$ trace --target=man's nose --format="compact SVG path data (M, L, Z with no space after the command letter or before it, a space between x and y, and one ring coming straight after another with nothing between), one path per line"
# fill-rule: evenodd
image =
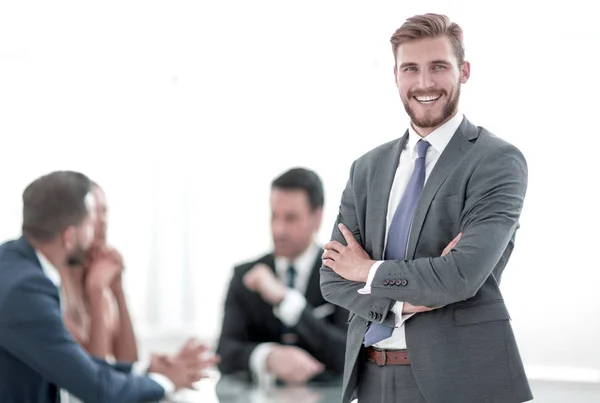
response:
M425 69L419 73L419 85L424 89L430 88L434 86L434 82L433 77L430 71Z

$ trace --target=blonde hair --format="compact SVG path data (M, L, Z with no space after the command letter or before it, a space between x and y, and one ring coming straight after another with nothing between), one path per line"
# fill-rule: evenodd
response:
M465 53L463 41L463 30L459 25L453 22L445 15L430 13L414 16L407 19L402 26L395 31L390 40L392 45L392 48L395 58L398 47L404 43L415 40L425 38L431 38L440 36L444 36L448 37L453 47L459 66L463 64L465 59Z

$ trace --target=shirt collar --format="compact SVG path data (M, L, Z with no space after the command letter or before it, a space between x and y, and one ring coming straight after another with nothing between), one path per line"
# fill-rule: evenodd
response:
M312 269L319 253L320 247L313 242L311 242L310 246L300 255L295 259L293 261L287 258L279 256L275 256L275 267L278 275L282 276L286 274L287 270L292 264L296 271L296 272L304 274L309 273Z
M44 273L52 282L58 289L61 284L61 278L59 272L56 268L40 251L36 250L36 254L41 266Z
M444 124L430 133L424 139L430 143L430 149L434 149L440 156L450 141L463 120L464 116L463 114L459 112ZM412 160L417 158L416 144L422 137L413 129L412 124L409 124L409 137L407 142L407 146Z

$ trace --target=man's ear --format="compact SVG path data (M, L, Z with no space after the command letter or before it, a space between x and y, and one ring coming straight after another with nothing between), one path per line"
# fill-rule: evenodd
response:
M461 84L465 84L468 80L470 77L470 64L468 61L464 61L460 69L460 82Z
M68 251L69 251L73 250L76 244L77 238L76 228L73 226L69 226L68 228L64 230L61 236L62 241L64 248Z
M314 231L317 232L320 228L322 220L323 214L323 208L321 207L316 208L313 213L314 225Z

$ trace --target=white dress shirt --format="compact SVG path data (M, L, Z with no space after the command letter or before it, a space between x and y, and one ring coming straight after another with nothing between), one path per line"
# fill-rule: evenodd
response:
M49 260L40 252L36 250L36 254L44 273L49 280L58 288L61 295L61 299L64 297L61 286L61 278L59 272ZM171 380L162 374L152 373L148 374L148 376L165 390L166 397L170 396L174 391L175 387ZM133 363L132 369L131 373L135 375L143 375L147 373L147 369L149 368L150 360L146 359ZM65 390L61 389L60 391L61 403L80 403L81 401L76 397L71 395Z
M386 221L385 244L386 246L390 226L397 207L407 186L414 169L414 165L417 158L417 143L421 138L409 124L409 135L407 143L401 153L398 167L396 171L389 198ZM463 114L458 112L453 118L423 138L430 143L425 156L425 182L427 180L434 167L445 148L462 122ZM404 302L396 302L392 308L396 321L395 328L390 338L384 340L374 345L376 348L393 350L406 349L404 322L414 314L402 314ZM359 294L370 294L372 282L377 270L384 261L379 261L372 266L365 287L359 290Z
M298 322L302 313L306 306L307 302L304 295L306 291L315 263L320 254L321 248L313 242L307 250L293 261L283 257L275 257L275 269L277 276L282 283L288 284L288 268L291 266L295 267L296 275L293 289L288 288L285 297L278 306L273 308L274 315L282 321L286 326L291 327L295 326ZM270 383L276 379L267 372L266 363L267 358L274 343L262 343L255 347L251 354L249 361L249 365L255 379L260 383Z

